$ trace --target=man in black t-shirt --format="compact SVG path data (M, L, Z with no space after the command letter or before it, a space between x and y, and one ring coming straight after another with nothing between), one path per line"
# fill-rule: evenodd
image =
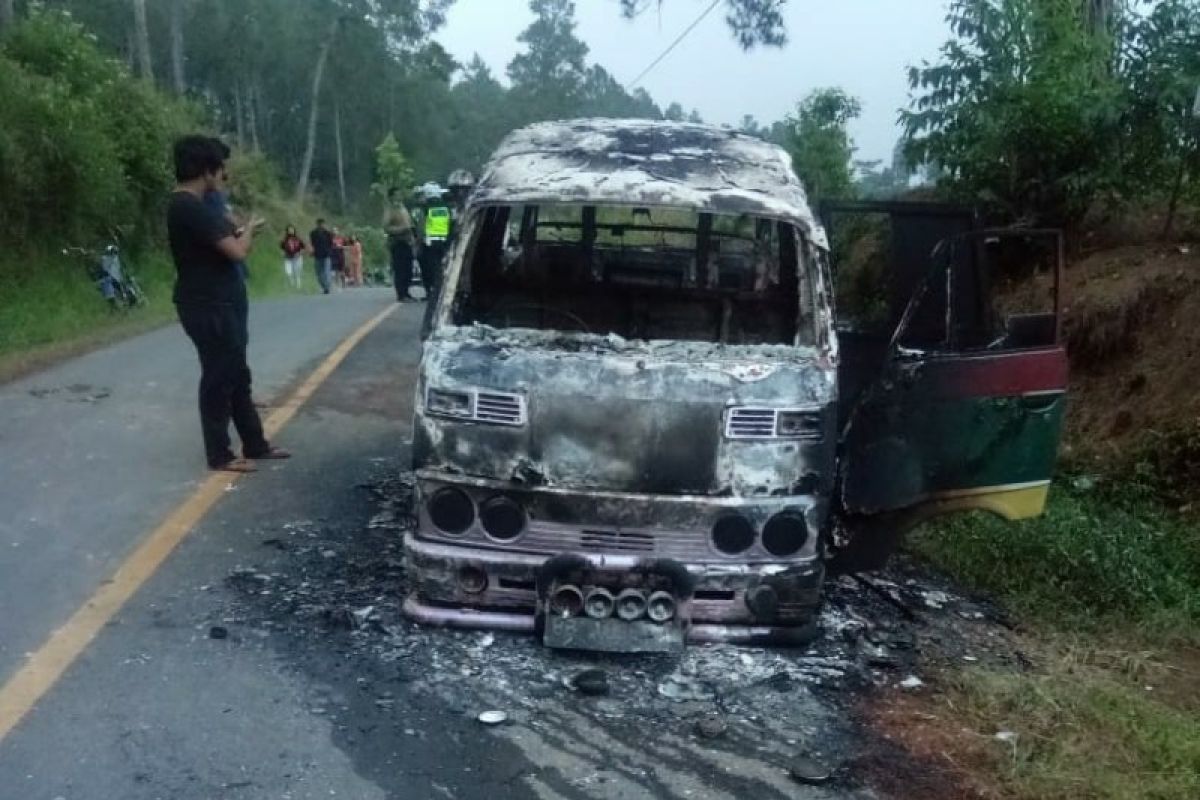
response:
M330 294L331 273L334 244L334 238L332 232L326 227L324 219L317 219L316 227L310 234L310 241L314 259L314 265L318 282L324 294Z
M221 190L225 177L225 148L219 140L201 136L186 136L175 143L174 157L177 186L171 196L167 212L168 239L177 274L173 297L181 324L197 350L201 365L199 405L207 462L211 469L235 472L252 472L256 469L251 459L287 459L291 454L268 443L251 397L251 375L246 356L248 333L243 309L247 301L245 283L236 265L246 260L261 221L257 220L240 230L204 202L205 193ZM228 429L231 418L242 442L244 458L237 458L232 450Z

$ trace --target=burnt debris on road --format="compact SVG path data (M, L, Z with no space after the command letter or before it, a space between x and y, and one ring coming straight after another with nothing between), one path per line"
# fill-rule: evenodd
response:
M423 736L420 723L410 711L417 696L467 724L487 718L512 737L527 735L561 741L582 721L629 747L649 747L664 729L690 754L705 753L715 766L744 758L771 780L836 781L846 791L857 785L855 762L866 745L866 734L855 726L856 707L873 692L920 691L923 665L936 660L1020 663L1019 653L989 604L960 596L945 583L900 560L888 573L861 581L847 575L830 583L820 621L823 636L803 648L741 647L726 643L691 645L680 655L590 653L545 649L533 635L433 628L407 620L400 609L410 581L403 558L403 538L413 527L413 478L393 460L377 459L372 480L355 487L374 510L366 527L303 518L253 532L261 541L262 562L242 564L226 578L237 599L214 624L227 628L230 640L270 638L313 659L332 659L353 683L348 694L317 707L349 733L392 727L398 735Z

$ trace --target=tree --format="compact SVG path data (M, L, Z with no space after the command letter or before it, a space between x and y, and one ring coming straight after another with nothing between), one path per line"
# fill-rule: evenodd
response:
M306 199L317 193L335 209L344 183L347 214L370 202L378 145L391 132L411 169L423 180L443 180L456 167L477 171L504 135L515 127L550 118L594 115L657 118L662 112L646 91L627 92L605 67L587 61L587 48L576 36L573 3L543 0L512 70L521 79L506 89L479 59L462 67L429 35L442 21L449 0L160 0L145 3L150 41L164 43L153 54L152 68L162 81L204 109L208 123L235 142L260 151L290 177L292 192ZM43 0L71 12L108 51L124 56L138 70L130 0Z
M398 190L406 196L413 188L413 172L394 135L389 133L376 150L376 181L372 188L377 195L385 199L394 190Z
M858 100L837 87L814 90L798 106L797 114L786 120L787 129L786 146L792 157L794 168L812 197L823 199L845 198L853 194L853 176L851 161L855 150L847 129L849 122L860 115L861 107Z
M530 7L535 15L535 21L518 36L518 41L526 46L526 50L513 58L507 69L517 101L527 108L530 118L548 119L575 116L580 105L587 76L585 61L588 47L575 36L575 4L570 0L530 0Z
M723 0L726 8L726 23L741 46L748 50L758 45L779 47L787 43L786 27L781 8L787 0ZM645 0L620 0L623 16L631 19L643 13L651 4ZM665 0L654 0L654 5L661 6Z
M1115 0L1082 0L1083 15L1088 27L1095 34L1103 35L1111 32L1116 16L1115 11Z
M339 98L335 96L334 107L335 141L340 206L341 212L346 213L348 206L348 200L346 178L345 151L342 130L341 102Z
M13 0L0 0L0 35L12 27L15 18L14 5Z
M342 21L335 17L321 46L314 69L310 99L306 143L304 155L296 190L297 202L303 202L307 192L316 145L321 90L329 54Z
M103 49L78 21L60 11L32 5L22 24L6 34L0 56L0 162L0 197L21 198L21 202L0 203L0 239L8 250L21 250L62 241L96 241L120 228L131 249L159 237L162 205L172 183L166 156L173 138L199 124L189 109L142 80L133 77L124 65ZM122 0L121 16L128 21L129 4ZM121 113L99 113L118 108Z
M762 127L758 121L751 115L745 114L742 119L737 128L740 132L761 138L764 132Z
M187 14L187 0L171 0L170 15L170 38L171 70L173 85L177 94L185 94L187 90L186 72L185 37L184 27Z
M1095 197L1116 187L1121 85L1111 69L1113 39L1089 27L1079 0L952 0L948 20L955 37L943 46L939 62L910 69L909 83L914 93L913 109L901 112L913 164L936 163L945 171L947 187L965 199L984 203L1004 218L1072 228L1078 225Z
M903 168L897 169L894 165L884 166L882 160L862 160L854 162L856 176L855 181L855 194L871 199L891 199L896 197L908 188L908 179L907 170Z
M149 31L147 19L146 0L133 0L133 5L135 25L135 48L137 55L137 61L141 77L149 81L153 81L154 77L152 65L152 56L150 46Z
M480 168L502 137L517 124L516 110L508 99L506 90L478 55L463 69L463 77L451 90L452 103L457 112L451 128L461 167L476 171Z
M632 95L606 70L597 64L588 68L580 94L580 110L588 116L619 118L642 118L657 119L661 118L661 112L650 96L643 90L639 89Z
M1172 233L1178 207L1188 187L1200 177L1200 121L1193 116L1200 79L1200 6L1188 0L1163 0L1147 14L1132 17L1127 23L1122 65L1126 88L1123 136L1125 140L1123 169L1128 182L1142 195L1163 195L1168 203L1162 236L1167 239Z

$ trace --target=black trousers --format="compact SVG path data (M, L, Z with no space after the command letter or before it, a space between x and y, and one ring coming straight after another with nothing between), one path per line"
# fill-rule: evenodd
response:
M410 295L410 286L412 282L412 272L413 250L410 244L402 239L394 239L389 242L392 274L397 300L409 299Z
M177 304L178 316L185 331L195 346L200 360L199 407L206 457L209 467L218 467L234 458L228 429L231 419L241 440L244 456L253 457L266 453L269 449L258 413L253 404L251 393L251 374L247 361L248 328L246 299L231 303Z
M440 286L442 276L443 264L448 248L448 243L444 241L433 241L426 244L422 250L420 256L421 273L422 281L427 297L431 299L435 296Z

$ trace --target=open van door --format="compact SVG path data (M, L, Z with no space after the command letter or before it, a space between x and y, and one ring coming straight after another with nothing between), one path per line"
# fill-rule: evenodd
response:
M840 501L844 519L842 568L860 569L881 566L906 529L931 516L950 511L984 509L1013 520L1037 515L1044 509L1060 436L1067 383L1067 359L1061 333L1063 244L1060 232L1045 230L982 230L963 224L964 216L899 204L871 204L888 210L892 234L892 293L904 288L903 275L914 276L910 296L886 341L848 334L841 337L845 386L839 460ZM996 312L991 291L991 253L1013 242L1031 259L1040 247L1050 266L1039 282L1047 291L1049 308L1033 313ZM914 268L913 259L926 252L922 271Z

